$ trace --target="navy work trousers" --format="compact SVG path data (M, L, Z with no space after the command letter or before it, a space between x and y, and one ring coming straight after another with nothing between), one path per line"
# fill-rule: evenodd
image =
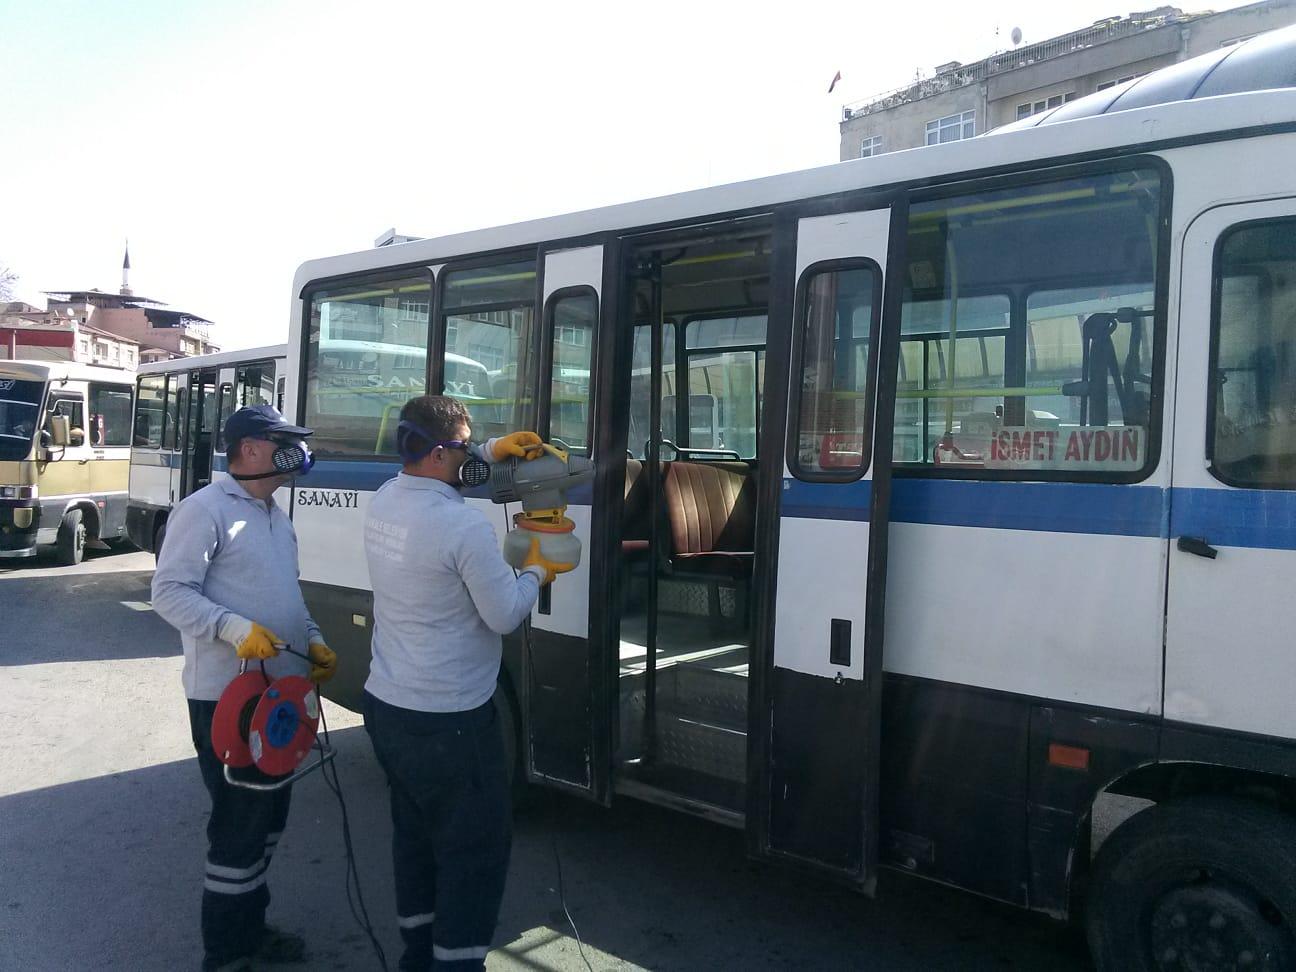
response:
M428 713L392 706L365 693L365 725L390 786L398 925L405 945L400 970L452 970L483 969L501 905L511 846L511 804L503 738L492 701L466 712Z
M201 925L205 956L203 969L213 969L255 953L264 931L264 917L270 898L265 875L288 816L291 786L269 793L231 786L224 778L222 765L211 745L211 724L216 702L189 699L191 732L203 781L211 797L212 809L207 828L208 848L201 915ZM253 769L237 771L240 775L261 782L271 779Z

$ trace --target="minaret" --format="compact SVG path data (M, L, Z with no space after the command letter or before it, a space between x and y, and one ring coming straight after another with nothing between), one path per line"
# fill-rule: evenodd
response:
M128 281L130 266L128 243L127 240L122 268L122 279L120 291L120 295L125 296L131 296L132 292Z

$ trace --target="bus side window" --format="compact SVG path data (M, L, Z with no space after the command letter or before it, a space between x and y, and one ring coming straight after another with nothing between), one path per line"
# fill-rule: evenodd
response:
M961 476L1054 473L1047 478L1134 481L1147 475L1156 459L1161 390L1154 382L1156 335L1164 326L1164 301L1157 303L1162 193L1159 169L1139 167L957 194L916 203L910 210L893 458L898 463Z
M1228 231L1219 242L1217 252L1219 302L1213 322L1211 373L1215 380L1208 429L1208 451L1213 475L1232 486L1296 489L1296 282L1296 218L1283 218L1243 224Z

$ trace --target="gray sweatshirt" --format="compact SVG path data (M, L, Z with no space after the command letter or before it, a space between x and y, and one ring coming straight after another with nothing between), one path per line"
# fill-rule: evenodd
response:
M324 641L309 614L300 591L297 542L291 521L272 499L267 503L252 497L235 479L223 478L190 495L175 508L167 523L167 533L152 582L152 606L161 617L180 631L184 652L183 683L188 699L215 700L238 673L240 663L233 646L219 639L220 628L237 615L266 627L296 651L307 652L310 641ZM306 675L310 667L306 661L283 652L264 663L271 678L289 674Z
M369 504L365 527L365 547L374 594L375 627L372 638L372 660L365 690L388 704L418 711L450 712L471 710L489 700L494 691L502 653L501 635L515 630L528 615L537 597L542 569L530 567L517 576L503 559L495 533L482 512L466 505L457 489L440 481L401 473L378 490Z

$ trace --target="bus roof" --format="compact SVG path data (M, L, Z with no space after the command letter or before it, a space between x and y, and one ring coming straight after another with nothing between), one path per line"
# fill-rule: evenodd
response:
M1224 132L1247 133L1279 126L1296 127L1296 79L1283 88L1202 96L1208 71L1190 99L1123 109L1114 103L1109 111L1078 117L1060 114L1090 100L1085 98L1057 110L1050 124L994 130L993 135L907 150L672 195L311 260L301 265L294 278L294 300L313 281L397 266L433 265L462 255L487 253L552 241L575 240L602 233L635 230L759 210L791 202L865 189L932 184L1011 166L1107 153L1141 151L1172 143L1207 138ZM1264 41L1259 50L1271 80L1281 80L1281 64L1295 42L1296 27L1260 36L1239 49ZM1194 62L1184 62L1140 79L1152 90L1174 93L1158 77L1165 72L1177 71ZM1258 59L1235 76L1262 80Z
M37 381L58 380L87 381L112 381L133 383L135 372L129 369L64 361L24 359L0 360L0 376L5 376Z
M287 344L274 345L242 350L226 351L203 355L176 358L165 361L152 362L138 366L137 375L159 374L166 374L206 367L215 367L233 363L287 357Z

